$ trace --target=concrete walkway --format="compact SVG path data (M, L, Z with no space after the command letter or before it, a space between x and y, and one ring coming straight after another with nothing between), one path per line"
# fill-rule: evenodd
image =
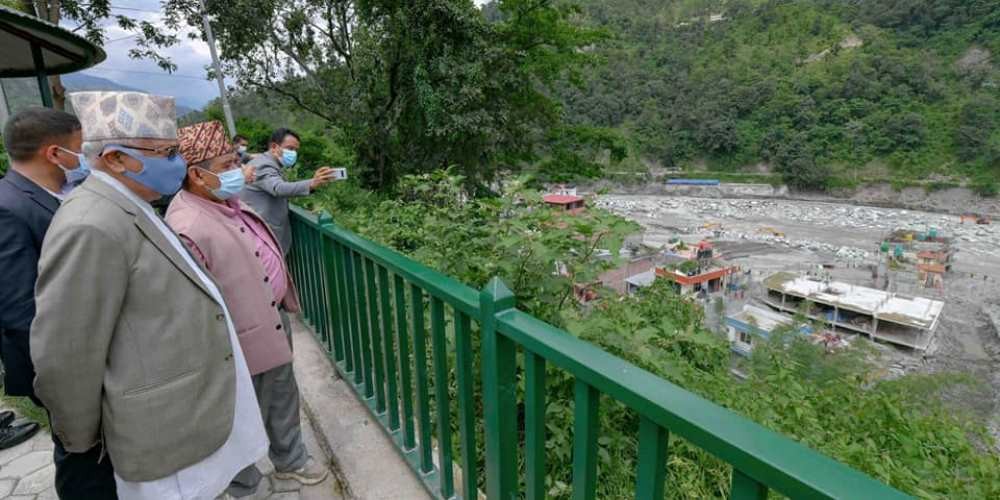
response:
M0 451L0 498L19 499L57 499L54 489L54 467L52 463L52 454L53 444L50 436L46 429L42 429L37 434L27 441L15 447Z
M42 429L29 440L15 447L0 451L0 499L23 500L38 500L57 499L54 489L54 467L52 463L52 453L53 445L48 429ZM283 480L276 480L269 476L264 479L270 481L274 492L269 498L275 500L343 500L340 487L333 473L322 483L315 486L303 487L295 481ZM319 446L309 420L303 415L303 437L309 452L318 460L328 464L331 462ZM269 475L273 472L273 467L267 458L257 464L262 472Z
M323 449L328 450L344 492L344 498L351 500L431 500L432 498L378 422L358 398L347 382L338 376L325 351L309 328L296 317L292 317L295 371L302 397L303 411L312 416L318 439ZM460 485L460 475L455 481Z

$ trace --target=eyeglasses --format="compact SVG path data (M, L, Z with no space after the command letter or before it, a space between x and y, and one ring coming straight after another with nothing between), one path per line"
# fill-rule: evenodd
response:
M175 159L180 154L179 145L172 145L156 148L150 148L135 146L121 146L128 149L151 152L159 156L161 156L171 160Z
M194 165L189 165L191 166L207 172L215 174L215 175L239 168L242 168L242 164L238 156L233 153L233 157L230 161L223 163L219 163L213 164L218 158L206 160ZM215 170L219 170L219 172L215 172Z

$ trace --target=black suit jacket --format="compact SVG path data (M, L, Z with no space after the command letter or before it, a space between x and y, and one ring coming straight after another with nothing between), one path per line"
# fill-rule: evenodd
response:
M12 169L0 181L0 353L5 371L5 390L8 395L33 397L33 381L35 374L29 351L29 329L35 314L34 294L37 277L37 267L42 243L55 211L59 208L59 201L43 189Z

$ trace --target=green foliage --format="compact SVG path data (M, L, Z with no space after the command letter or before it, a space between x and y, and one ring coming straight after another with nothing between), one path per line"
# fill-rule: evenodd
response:
M671 268L681 272L688 275L691 275L695 273L699 270L699 262L692 260L686 260L670 266ZM679 250L683 250L682 248L678 247Z
M748 381L739 382L729 374L728 344L704 328L701 308L678 297L666 283L658 282L638 297L609 302L588 316L569 311L567 326L572 333L702 396L909 493L924 498L989 498L1000 494L1000 458L979 449L979 443L993 443L983 427L968 416L942 405L940 391L971 382L951 375L909 376L893 381L873 381L866 344L831 354L788 329L773 333L768 341L756 342ZM634 470L637 417L619 405L603 405L602 432L599 498L625 498L634 486L627 471ZM705 498L723 496L730 484L728 467L685 441L672 437L670 463L673 498ZM571 481L571 441L562 442L554 429L571 427L572 417L563 410L547 411L549 430L566 450L549 456L551 473L561 482ZM559 395L552 404L558 408L570 401L573 380L551 371L550 393Z
M1000 0L896 0L881 2L845 2L833 0L694 0L675 2L581 0L587 23L617 35L611 43L598 46L595 53L608 62L591 73L580 91L570 86L561 91L571 123L622 129L643 157L666 166L684 166L704 159L712 169L735 170L765 162L792 186L802 189L845 187L843 180L832 178L832 163L859 169L872 162L889 165L892 177L919 181L934 173L960 179L988 172L996 177L1000 164L996 84L1000 76L995 60L1000 51Z
M980 195L986 197L996 197L1000 192L1000 185L995 174L984 173L978 176L973 180L972 189Z
M600 273L616 263L618 259L602 260L594 258L598 250L605 250L616 257L627 236L640 230L636 224L600 209L590 208L576 216L552 209L543 203L538 192L526 189L519 181L512 182L504 196L488 198L468 197L465 179L446 171L426 174L403 176L395 196L389 197L368 193L351 184L339 183L312 198L313 208L322 208L331 213L337 223L399 251L471 286L482 287L493 276L500 276L518 292L520 306L538 317L560 324L559 312L572 303L573 283L592 283Z
M567 182L583 179L591 179L607 176L607 169L618 167L628 155L628 145L620 133L612 129L586 126L565 126L551 129L546 140L549 156L538 165L537 172L544 180L552 182Z
M278 126L288 126L301 136L300 153L301 160L289 175L293 177L310 177L315 169L324 166L338 166L353 165L355 161L349 147L345 146L343 135L339 130L325 128L313 121L306 120L301 126L297 125L291 126L279 121L273 126L261 119L254 118L263 114L254 113L249 116L243 115L236 119L236 132L247 137L249 141L248 151L252 153L266 152L271 134ZM184 125L213 119L224 123L224 116L221 106L217 103L212 103L201 112L185 118ZM256 99L239 96L234 101L246 104L246 100L255 101ZM289 118L280 114L273 119L280 120ZM300 120L294 120L297 124Z
M972 162L980 160L996 168L1000 168L1000 103L994 95L983 94L975 96L963 105L960 110L954 139L956 144L958 157L964 161Z
M4 144L1 135L0 137L0 177L4 176L9 166L9 158L5 150Z
M557 0L503 0L495 6L496 17L490 22L469 0L422 0L406 2L375 0L293 0L279 5L262 0L235 3L211 2L208 6L227 71L243 88L263 92L274 104L280 100L323 121L323 128L337 128L353 151L356 175L364 186L389 190L401 176L451 168L470 185L483 187L493 180L499 169L516 169L535 158L549 131L560 123L560 107L552 92L559 83L577 79L578 68L592 58L582 48L603 38L600 32L570 22L578 10ZM167 18L175 30L185 24L197 28L201 23L199 4L185 0L165 1Z
M742 382L731 376L729 344L706 327L702 307L677 295L663 279L636 296L604 300L585 311L571 299L572 283L585 283L612 264L594 259L592 248L609 248L614 255L624 236L636 230L635 225L600 210L590 209L578 218L548 209L535 193L515 182L508 191L494 198L469 198L464 180L445 171L404 177L395 197L369 192L347 183L339 183L312 198L313 208L329 210L337 223L402 252L469 285L480 288L491 276L501 276L517 293L519 307L680 386L920 498L994 498L1000 495L1000 458L981 449L992 449L993 440L973 418L942 404L941 392L963 387L977 390L968 380L949 375L909 376L893 381L879 380L870 364L872 353L860 340L854 348L830 353L789 329L779 329L766 341L756 342L754 354L745 369L750 377ZM638 417L620 404L605 399L601 409L598 498L627 498L633 496ZM547 369L546 439L548 496L557 499L570 498L572 478L573 378L550 364ZM689 443L672 435L670 446L670 498L714 498L728 496L730 467ZM565 264L566 275L555 274L556 261Z

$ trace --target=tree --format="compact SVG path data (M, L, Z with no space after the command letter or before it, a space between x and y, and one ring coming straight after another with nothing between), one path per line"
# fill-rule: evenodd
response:
M776 168L782 175L786 183L795 188L819 190L824 189L829 176L829 171L818 163L815 154L807 143L802 134L796 134L786 143L779 145L775 157Z
M926 133L926 127L922 116L916 113L910 113L894 114L888 117L885 124L884 133L892 145L892 150L897 150L912 151L918 148L923 144Z
M601 38L597 31L580 28L569 21L575 10L555 0L503 0L496 5L500 19L490 23L470 0L418 0L406 2L383 0L293 0L279 4L264 0L250 0L238 3L212 2L207 5L227 72L245 88L265 90L343 130L354 149L365 185L380 188L391 187L400 175L453 166L474 186L490 180L499 168L513 168L533 158L548 129L560 122L559 106L547 90L573 74L590 56L581 48ZM165 4L169 26L178 31L184 24L195 27L201 24L199 5L192 0L168 0ZM161 46L158 40L145 38L139 43L150 52Z
M11 0L20 10L56 25L64 21L70 21L78 24L71 31L80 33L90 41L98 45L103 45L106 27L110 26L109 21L127 31L137 31L149 39L164 45L177 42L176 36L163 33L148 21L140 20L124 15L112 12L111 0L89 0L85 2L78 0ZM66 90L59 75L49 76L54 108L65 109ZM164 70L172 71L175 67L166 59L158 55L155 51L148 53L133 50L132 57L146 56L156 60Z
M1000 126L1000 105L994 97L986 95L979 95L963 105L959 113L957 126L955 130L954 139L959 158L963 161L970 162L990 154L990 140L992 135Z

